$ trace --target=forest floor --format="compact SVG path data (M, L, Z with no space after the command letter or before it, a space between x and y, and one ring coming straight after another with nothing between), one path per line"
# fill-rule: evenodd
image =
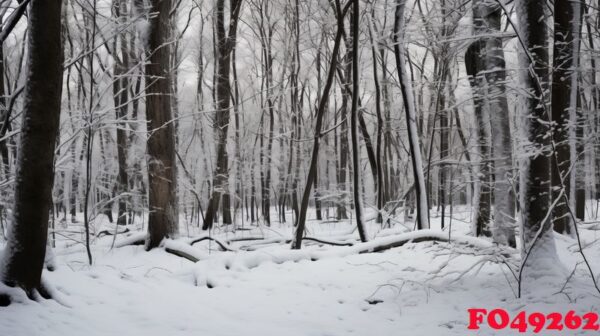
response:
M53 271L44 270L43 281L53 294L54 300L30 301L14 289L13 303L7 308L0 308L0 335L12 336L31 335L159 335L163 336L180 335L287 335L468 335L517 334L516 330L494 331L484 323L478 331L468 331L469 308L505 308L513 317L518 311L565 312L572 310L582 313L590 311L600 312L600 294L595 291L589 273L578 252L577 240L561 236L556 239L560 259L564 267L565 279L556 279L559 290L546 296L527 296L516 298L517 283L506 263L516 265L519 261L509 256L504 259L476 244L437 242L430 241L411 243L379 253L357 253L356 247L326 245L306 240L302 251L291 251L289 241L293 230L290 224L275 223L270 227L246 227L252 230L213 230L212 237L227 243L228 251L222 251L216 242L206 240L190 245L191 238L207 235L197 228L181 226L182 239L167 242L165 247L146 252L141 245L126 245L144 233L142 225L128 226L129 232L116 236L105 236L92 239L93 266L88 265L80 223L57 229ZM349 222L311 220L308 224L308 236L339 242L356 242L357 234ZM600 226L589 225L581 233L584 250L598 278L600 270ZM367 225L373 246L409 231L401 222L384 231L371 220ZM460 238L469 232L470 212L455 211L452 220L452 235ZM200 260L196 263L166 251L177 251ZM100 232L102 227L114 228L98 219L95 232ZM433 216L433 225L439 227L440 218ZM263 238L259 240L234 240Z

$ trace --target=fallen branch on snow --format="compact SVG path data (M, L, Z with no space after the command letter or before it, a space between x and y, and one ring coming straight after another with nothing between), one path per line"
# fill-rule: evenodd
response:
M130 230L127 228L126 227L123 231L119 231L115 233L111 232L107 229L101 231L96 234L96 237L99 238L103 236L111 236L115 235L128 233Z
M165 247L165 251L167 252L186 259L195 263L199 261L201 259L198 259L192 255L180 250L171 248Z
M219 245L222 251L229 251L231 252L236 251L226 246L227 244L220 241L214 238L207 236L205 236L192 240L189 244L192 246L197 243L202 241L207 240L213 241Z
M178 241L169 239L164 239L161 244L162 247L164 247L165 251L169 253L186 259L191 261L195 263L201 260L208 259L208 255L205 254L199 250L186 243L182 241Z

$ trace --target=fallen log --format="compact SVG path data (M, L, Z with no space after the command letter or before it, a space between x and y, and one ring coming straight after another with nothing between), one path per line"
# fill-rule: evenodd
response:
M136 233L138 234L133 234L123 239L122 239L115 243L115 247L119 248L122 247L133 245L143 245L145 242L147 235L146 233Z
M165 251L169 253L186 259L194 263L199 262L197 261L201 260L192 255L180 250L172 248L166 247L165 246Z

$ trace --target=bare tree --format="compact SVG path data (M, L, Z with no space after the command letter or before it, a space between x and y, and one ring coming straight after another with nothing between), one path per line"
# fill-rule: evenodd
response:
M172 8L172 2L168 0L152 0L150 11L150 25L147 44L147 53L149 59L145 67L146 89L146 116L149 135L147 141L147 159L149 188L148 192L149 208L147 250L157 247L164 238L176 236L178 232L178 216L175 144L175 139L171 98L171 87L170 50L169 45L170 19L169 14Z
M429 211L427 193L427 189L423 172L422 154L417 130L416 109L412 88L406 68L404 41L404 35L403 31L405 27L404 11L406 0L396 0L395 18L394 27L394 50L397 69L403 100L409 140L409 144L415 188L415 198L417 213L416 221L418 229L429 229Z
M216 217L220 202L223 195L223 223L232 224L230 210L229 197L227 192L229 175L228 168L227 142L230 117L231 87L230 77L231 67L231 54L236 42L237 28L242 4L242 0L231 0L228 31L225 26L225 0L217 0L215 9L216 45L217 57L215 85L217 108L215 117L216 149L217 160L214 175L213 190L209 202L203 226L205 230L211 228Z
M521 215L521 253L522 257L521 266L521 274L526 267L532 275L538 272L548 272L544 268L554 266L547 263L539 262L543 260L555 260L556 256L555 242L552 233L552 222L549 214L551 210L551 157L552 153L550 131L550 115L548 107L547 94L549 74L548 69L549 58L548 51L548 35L546 26L538 23L540 19L546 16L546 6L544 2L520 0L516 4L516 10L519 20L519 38L525 50L521 56L521 61L527 72L523 75L524 87L530 92L525 98L524 111L524 133L531 147L527 157L523 159L521 170L520 195ZM519 286L519 295L522 290Z
M331 55L331 59L327 77L320 99L316 113L316 118L313 145L311 156L309 169L307 178L296 223L295 239L292 244L292 249L300 249L305 230L306 220L306 215L310 196L317 168L322 124L329 94L334 81L337 65L337 61L344 28L344 17L353 1L358 0L350 0L342 9L339 0L335 0L335 6L337 22L337 29L335 37L333 49Z
M551 106L552 114L552 120L554 124L553 137L555 152L552 162L552 174L553 198L559 200L553 210L553 220L554 230L560 233L571 233L573 224L570 220L568 199L571 195L572 178L576 175L571 173L571 163L576 161L575 154L572 150L575 134L575 126L577 122L576 114L578 94L578 69L579 37L581 14L581 3L564 0L555 0L554 5L554 39ZM568 197L562 197L563 193Z
M506 93L506 84L505 63L501 33L501 21L502 9L495 0L484 0L475 3L476 20L475 24L479 34L488 35L482 39L484 51L482 56L484 71L482 82L485 93L484 105L488 111L488 116L490 121L494 184L493 210L494 220L491 230L494 241L501 244L507 244L511 246L516 246L514 225L515 205L515 195L513 191L512 174L513 163L511 134L508 105Z
M352 47L352 97L351 120L351 134L352 152L353 174L353 189L354 207L356 218L356 222L359 235L362 242L367 242L367 234L364 225L364 219L362 213L361 179L360 152L358 134L358 118L359 90L359 48L358 50L360 8L358 0L354 0L353 4L351 29Z
M130 82L128 73L130 62L129 63L130 45L126 28L128 13L127 0L113 0L112 9L117 25L117 30L122 30L114 39L113 55L115 58L113 74L113 92L116 118L120 123L120 127L117 128L117 152L118 172L116 189L119 196L118 209L117 224L124 225L127 223L127 204L126 197L122 194L127 191L128 187L127 156L128 143L127 138L127 125L126 120L129 108L129 98ZM117 55L120 51L120 57Z
M465 64L467 73L470 78L470 82L473 93L473 103L475 118L477 122L477 146L480 156L479 172L478 185L479 183L478 198L475 213L475 232L477 236L490 236L491 232L490 228L491 212L492 186L491 163L491 129L489 111L484 102L487 96L483 82L484 81L483 74L485 70L485 66L482 61L485 51L485 47L483 41L476 41L468 47L465 57Z
M56 139L58 134L62 87L62 66L63 56L61 38L61 1L31 0L28 15L29 28L27 65L29 69L26 74L22 125L21 129L12 223L2 261L2 282L23 288L29 297L33 297L34 291L38 290L43 295L47 294L41 286L41 276L46 250L48 223L53 181L53 168Z

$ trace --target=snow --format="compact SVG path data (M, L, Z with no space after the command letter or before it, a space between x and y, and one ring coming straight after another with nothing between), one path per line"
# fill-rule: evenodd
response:
M59 236L54 253L55 272L44 271L43 280L53 296L53 300L30 301L19 289L1 287L0 291L10 293L14 302L7 308L0 308L0 335L216 335L397 335L409 330L411 335L466 335L469 308L505 308L514 315L520 310L549 312L575 310L579 312L598 311L600 302L577 250L577 242L569 237L556 236L557 251L569 274L576 268L567 285L565 278L546 278L544 282L565 288L543 296L526 294L522 299L515 298L516 283L503 260L514 266L519 262L517 250L505 248L501 250L490 241L469 236L471 213L455 209L450 243L430 241L411 243L380 253L361 253L382 245L426 237L448 239L448 232L438 230L440 219L432 213L432 229L408 233L402 224L382 231L372 220L367 222L372 241L360 243L349 221L321 223L309 219L307 228L311 236L333 241L354 242L353 246L333 246L306 241L302 250L290 250L291 226L276 223L268 229L253 227L251 231L213 232L211 237L228 244L234 252L223 252L215 242L206 240L190 245L192 239L206 233L191 227L191 236L163 242L163 247L146 252L142 245L128 245L142 238L143 227L128 226L131 232L117 236L116 248L111 248L113 236L98 237L92 246L95 263L88 266L83 245ZM600 246L597 231L582 229L583 245L590 261L600 260ZM166 252L166 248L183 251L200 259L196 263ZM242 241L238 239L264 237L268 242ZM497 334L482 324L481 335ZM81 228L81 224L72 224L67 230L74 232ZM598 273L600 269L597 261L592 266ZM253 252L243 249L253 245Z

